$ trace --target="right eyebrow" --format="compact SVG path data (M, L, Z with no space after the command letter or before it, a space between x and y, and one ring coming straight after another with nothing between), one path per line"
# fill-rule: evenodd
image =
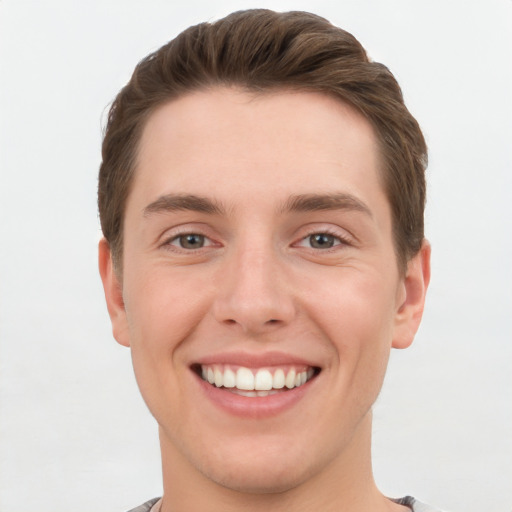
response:
M342 193L314 194L304 194L291 196L284 206L283 211L290 211L307 212L327 210L344 210L361 212L372 218L372 213L369 207L362 201L355 196L351 194L340 192Z
M221 215L225 213L225 208L220 204L206 197L193 195L171 194L167 194L160 197L145 207L142 214L146 217L156 213L163 213L184 210L199 212L204 213Z

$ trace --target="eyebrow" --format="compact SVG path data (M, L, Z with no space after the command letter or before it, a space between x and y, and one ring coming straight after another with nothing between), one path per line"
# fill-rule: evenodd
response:
M352 194L344 193L335 193L333 194L303 194L290 197L284 206L282 212L303 212L337 210L345 210L362 212L372 218L372 212L366 204Z
M332 194L304 194L291 196L285 203L280 210L281 213L290 212L304 212L336 210L341 210L358 211L372 217L371 211L363 202L353 195L345 193L336 193ZM226 210L222 204L207 197L187 194L166 194L157 199L144 208L143 213L145 217L155 214L177 211L194 211L208 214L225 215Z
M220 215L225 213L225 209L220 203L205 197L193 195L171 194L161 196L144 208L143 213L145 217L155 213L161 213L177 211L194 211L209 214L216 214Z

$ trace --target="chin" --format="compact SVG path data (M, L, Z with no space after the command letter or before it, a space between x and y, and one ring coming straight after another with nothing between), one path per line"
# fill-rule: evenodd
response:
M291 466L281 467L265 463L242 466L239 464L234 464L232 469L225 468L222 472L217 469L213 472L206 472L205 476L219 485L230 490L246 494L279 494L284 493L298 486L309 478L308 472L303 467L301 472L289 467Z
M225 488L247 494L277 494L284 493L299 486L316 474L319 468L324 466L329 461L320 460L316 461L312 453L293 445L290 439L286 440L281 440L278 446L270 444L263 447L257 443L248 443L232 450L223 450L214 454L210 457L201 461L200 471L208 479Z

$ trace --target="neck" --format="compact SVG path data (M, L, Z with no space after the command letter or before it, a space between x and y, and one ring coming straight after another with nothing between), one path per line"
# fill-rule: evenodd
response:
M386 499L378 490L374 482L371 465L371 411L362 420L353 437L347 444L346 449L326 466L318 470L313 469L300 481L278 491L274 489L269 492L262 491L257 493L227 487L214 481L191 464L162 431L160 432L164 485L164 495L161 512L183 512L191 510L207 510L211 512L236 512L243 510L248 512L279 511L288 509L300 512L319 510L326 512L349 512L406 510Z

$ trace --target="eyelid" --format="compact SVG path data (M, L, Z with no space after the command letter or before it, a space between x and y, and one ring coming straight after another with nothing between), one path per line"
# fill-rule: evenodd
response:
M205 247L210 247L216 244L209 238L209 237L200 233L194 232L187 232L178 234L168 239L166 243L167 245L171 245L187 251L191 251L195 249L187 249L180 246L179 243L175 244L172 242L178 242L182 237L187 236L193 235L203 237L205 244L201 247L196 249L201 249Z
M296 240L291 246L314 255L323 255L325 256L337 254L344 250L357 245L358 242L351 232L337 225L333 226L319 222L302 226L298 233ZM310 240L310 237L321 234L331 236L335 239L334 244L330 247L313 247Z
M346 240L336 235L326 232L316 232L307 235L299 240L300 241L294 245L299 246L305 247L307 242L312 236L321 234L324 235L332 236L336 241L333 246L325 249L320 249L308 247L312 249L326 251L340 245L345 245L347 244Z
M346 244L353 243L355 239L354 235L346 229L337 226L333 226L319 222L317 223L312 223L302 227L299 231L300 240L304 240L309 237L315 235L327 235L332 236L337 239Z
M215 246L221 246L222 244L215 239L211 234L211 230L204 226L196 224L188 224L186 225L178 226L165 230L159 238L159 242L158 243L159 247L171 247L188 252L192 252L195 250L200 250L206 247L207 248ZM185 249L176 244L171 243L180 239L179 238L187 235L196 235L204 237L207 242L203 247L196 249Z

